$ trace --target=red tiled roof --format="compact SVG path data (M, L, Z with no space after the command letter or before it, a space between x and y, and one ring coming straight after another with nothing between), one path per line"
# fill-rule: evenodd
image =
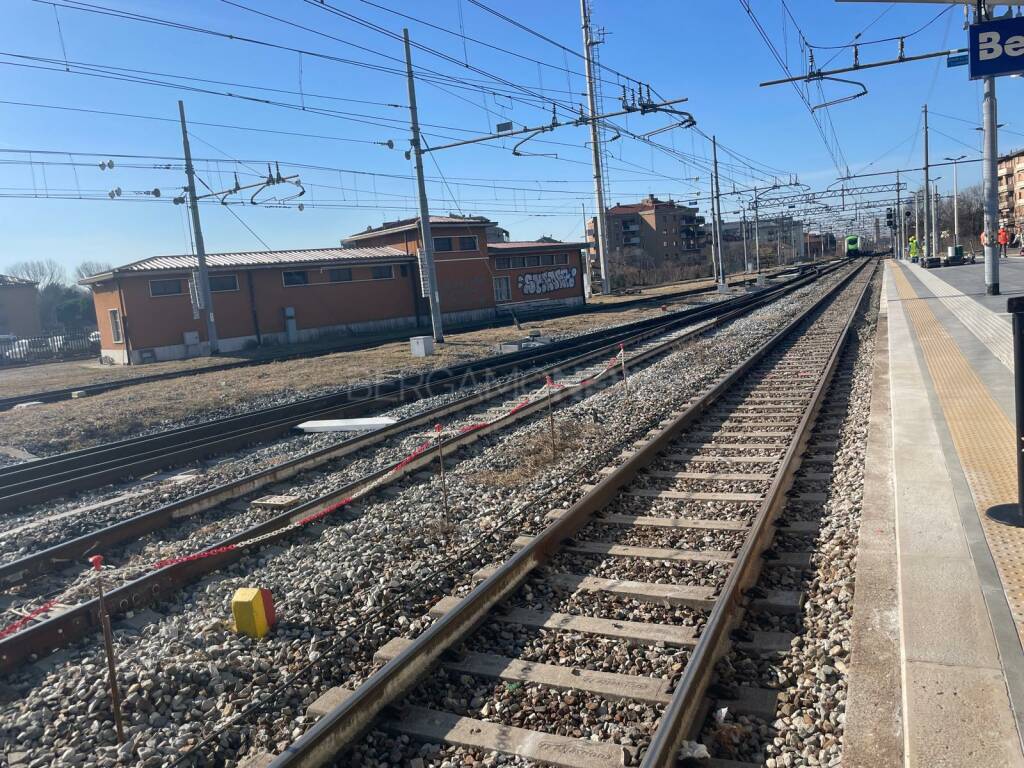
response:
M389 222L384 222L381 226L368 229L345 238L345 243L382 235L414 229L419 226L419 217L405 219ZM496 223L484 217L437 216L431 215L430 220L431 226L449 227L459 225L477 227L488 227Z
M224 253L207 254L207 266L211 269L282 266L365 261L408 261L414 259L402 250L388 247L355 248L338 247L332 248ZM90 276L78 282L87 284L119 274L161 271L190 271L198 268L197 256L192 255L173 255L152 257L115 268L111 272Z
M517 250L554 251L567 250L578 250L586 247L588 243L580 242L558 242L536 241L512 241L508 242L503 242L487 243L488 250L510 251Z

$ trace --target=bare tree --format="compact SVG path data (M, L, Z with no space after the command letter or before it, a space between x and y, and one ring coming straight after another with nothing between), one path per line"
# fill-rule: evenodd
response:
M66 268L58 262L52 259L39 259L16 262L10 265L6 270L8 274L37 282L41 289L51 285L67 285L69 281Z
M102 273L111 271L112 267L110 263L101 261L85 260L78 264L75 269L75 276L76 280L84 279Z

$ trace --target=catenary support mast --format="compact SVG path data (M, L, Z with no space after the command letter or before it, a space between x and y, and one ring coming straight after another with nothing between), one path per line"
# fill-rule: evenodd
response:
M403 34L407 74L411 129L411 151L415 164L419 204L420 234L421 243L420 252L420 268L425 279L430 309L433 335L435 342L444 343L440 300L433 254L433 244L423 166L423 150L418 118L414 78L408 29L403 29Z
M589 125L590 129L596 208L595 218L596 226L595 236L603 293L607 294L611 292L611 279L608 262L607 218L604 197L602 161L600 139L600 127L596 118L599 113L596 102L592 54L592 49L595 44L592 37L588 0L581 0L581 7L585 68L589 114L591 119Z
M215 355L219 350L219 344L209 282L204 239L201 227L195 181L195 172L192 160L183 101L179 100L178 103L188 188L188 195L198 264L196 294L202 305L200 312L204 320L210 352Z

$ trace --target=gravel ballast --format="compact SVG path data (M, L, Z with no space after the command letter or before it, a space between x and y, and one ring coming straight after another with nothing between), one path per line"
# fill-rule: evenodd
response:
M560 425L572 425L559 463L531 462L523 447L548 439L544 416L477 444L466 456L453 457L447 476L448 509L441 509L439 480L434 474L350 509L354 519L320 524L282 544L261 549L236 564L189 587L133 624L119 624L115 636L130 742L118 749L109 716L103 657L95 639L86 640L54 658L12 676L8 683L18 698L3 709L0 745L29 766L72 764L104 767L118 764L163 765L211 732L219 760L228 764L255 749L277 751L305 729L304 708L329 686L356 684L373 669L372 652L394 636L414 637L425 625L421 614L438 598L467 583L476 568L505 556L512 538L525 529L540 527L549 508L570 506L596 471L629 443L678 408L775 331L833 281L826 279L730 325L630 377L630 398L618 385L561 411ZM230 596L240 586L265 586L275 595L282 623L261 642L235 635L228 626ZM645 649L635 665L654 671L648 658L666 658L655 674L673 674L679 651ZM244 706L266 695L270 705L262 713L247 717L244 727L226 727ZM485 483L482 478L515 475L515 484Z

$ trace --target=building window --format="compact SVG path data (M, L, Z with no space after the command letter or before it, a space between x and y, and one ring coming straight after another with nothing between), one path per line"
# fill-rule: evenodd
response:
M352 281L352 272L351 268L333 268L328 270L328 278L330 283L348 282Z
M517 257L511 257L511 268L524 268L526 265L524 257L519 256Z
M372 266L372 279L376 280L385 279L392 279L394 276L392 265L385 265L381 266Z
M119 344L123 343L123 330L121 320L120 311L117 309L110 309L109 311L112 339L113 343Z
M474 251L478 250L477 236L459 236L459 251Z
M409 273L408 272L408 265L400 265L400 273L401 277L407 277Z
M283 271L282 274L284 286L302 286L310 284L307 271L301 270L295 271Z
M525 256L525 267L536 267L540 266L540 256L538 255Z
M229 274L227 275L213 275L209 277L209 290L212 292L229 292L238 290L238 283L236 274Z
M555 257L555 265L567 265L569 261L568 254L557 254Z
M496 302L506 302L511 300L510 284L510 280L508 276L493 277L494 296Z
M449 252L454 250L453 245L452 238L448 237L433 237L434 251L437 252Z
M541 266L550 266L554 264L554 256L551 254L545 254L541 256Z
M495 264L497 269L509 269L511 265L510 257L499 257L495 259Z
M153 297L179 295L183 293L181 279L162 279L160 280L153 280L149 281L150 289L150 295Z

